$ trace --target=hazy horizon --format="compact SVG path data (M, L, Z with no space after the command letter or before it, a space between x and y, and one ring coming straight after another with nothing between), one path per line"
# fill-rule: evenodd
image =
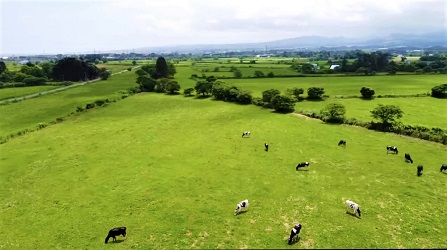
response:
M403 0L383 1L361 0L323 0L309 1L279 0L271 2L250 0L239 1L231 0L208 1L204 0L170 0L145 2L141 0L128 1L106 0L89 1L85 0L59 1L19 0L1 0L0 5L1 21L0 56L15 54L51 54L119 50L130 50L139 48L184 45L252 43L272 41L302 36L324 36L329 37L368 38L384 36L396 33L406 33L419 34L444 30L447 26L447 0Z

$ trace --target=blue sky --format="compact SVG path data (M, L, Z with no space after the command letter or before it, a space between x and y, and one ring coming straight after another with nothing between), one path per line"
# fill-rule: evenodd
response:
M126 1L110 0L46 0L0 0L1 25L0 48L0 55L21 54L44 54L117 50L130 51L135 48L171 45L236 43L245 42L262 42L309 35L359 37L375 37L396 33L422 33L447 29L447 0L313 0L309 1L285 0L266 1L262 0L130 0Z

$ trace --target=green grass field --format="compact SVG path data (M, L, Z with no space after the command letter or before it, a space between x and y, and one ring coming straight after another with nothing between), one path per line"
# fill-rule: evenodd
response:
M361 96L360 89L364 86L372 87L375 91L375 95L395 94L406 94L429 93L434 86L439 85L447 79L446 75L403 75L401 76L382 76L364 77L360 76L342 77L335 77L331 76L323 77L309 77L287 78L273 78L251 79L226 79L225 82L231 83L244 89L253 91L253 96L262 96L262 91L272 88L278 89L284 93L285 89L296 87L305 89L305 95L307 95L307 89L311 87L321 87L325 89L325 94L331 97L340 96Z
M446 146L421 140L341 125L327 125L317 121L289 115L275 114L252 105L244 106L211 100L142 93L102 108L94 109L84 114L76 115L61 123L14 139L0 146L0 194L2 198L0 209L0 226L3 230L0 248L12 249L138 249L219 248L443 248L446 244L447 218L444 211L447 206L446 175L439 172L440 165L445 162ZM118 237L118 243L105 245L104 240L109 229L125 225L128 229L126 238ZM358 219L345 213L344 199L356 201L361 207L363 218ZM386 155L386 145L397 145L402 152L410 152L415 161L413 165L405 163L402 155ZM287 246L287 238L295 222L302 223L301 240L293 246ZM248 198L251 206L247 212L234 217L233 211L237 203ZM295 171L295 165L303 160L311 163L309 171ZM423 177L416 177L416 164L424 164ZM336 146L341 137L349 143L345 149ZM251 138L241 138L241 131L252 131ZM270 144L269 152L264 151L264 141ZM76 95L87 95L88 91Z
M35 93L49 90L54 89L59 87L61 86L33 86L31 87L9 88L6 88L0 89L0 100L22 96Z
M59 117L63 117L76 110L77 106L85 107L87 103L100 99L111 98L116 96L115 91L124 90L138 85L135 82L136 76L133 71L113 76L106 81L99 81L65 91L30 99L16 103L5 105L0 105L0 113L3 117L0 121L0 138L21 130L35 128L38 123L47 123L52 121Z
M412 125L422 125L430 128L433 127L439 127L447 130L447 100L439 99L428 97L415 97L413 98L376 98L373 100L351 99L331 99L324 101L305 101L296 103L295 110L318 112L327 105L331 103L338 103L343 104L346 108L346 116L349 118L355 118L362 121L369 121L373 120L370 111L377 107L378 104L389 105L396 105L400 107L404 113L400 121L405 124Z

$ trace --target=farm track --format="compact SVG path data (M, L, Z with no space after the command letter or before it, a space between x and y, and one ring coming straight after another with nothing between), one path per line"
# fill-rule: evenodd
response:
M101 80L100 78L92 80L78 83L68 86L66 86L50 90L27 95L18 97L10 98L3 100L0 101L0 105L7 103L12 103L25 100L28 99L42 96L54 93L77 87L86 85L86 84L94 82ZM121 74L125 72L128 72L128 70L122 70L122 71L115 73L111 74L114 75ZM136 69L140 67L141 66L137 66L132 68L132 69Z

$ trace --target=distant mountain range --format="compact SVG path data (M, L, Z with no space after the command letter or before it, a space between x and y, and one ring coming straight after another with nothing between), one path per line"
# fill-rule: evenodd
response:
M304 36L267 42L253 43L221 44L205 44L189 45L167 46L138 48L134 49L134 53L154 53L167 52L190 53L199 53L217 51L232 51L239 50L239 51L273 49L315 49L333 47L350 49L361 48L390 48L401 47L422 48L435 47L447 47L447 30L433 32L419 35L411 34L392 34L387 36L368 39L337 37L313 36Z

